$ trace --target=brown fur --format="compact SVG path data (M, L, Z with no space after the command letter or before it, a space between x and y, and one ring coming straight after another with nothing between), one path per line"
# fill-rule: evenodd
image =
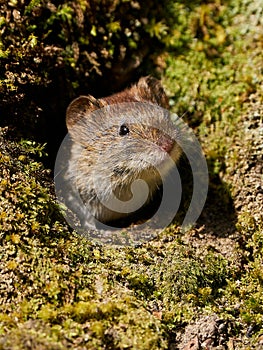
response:
M176 141L178 132L163 108L168 109L168 99L159 81L151 77L140 78L138 83L123 91L108 97L97 99L91 96L80 96L71 103L67 110L66 123L73 142L71 150L71 156L67 177L72 183L73 189L79 193L83 201L88 207L91 214L104 223L130 217L130 213L117 212L105 207L100 201L100 197L110 205L113 193L124 203L132 198L131 185L136 179L143 179L149 185L149 195L147 203L151 202L161 183L161 179L155 167L162 163L166 174L171 167L166 160L167 153L176 163L181 154L181 150ZM119 136L118 129L123 122L123 117L130 130L128 136ZM128 102L129 108L125 109ZM127 119L127 113L131 116ZM111 108L106 109L110 104ZM140 196L140 191L136 194Z

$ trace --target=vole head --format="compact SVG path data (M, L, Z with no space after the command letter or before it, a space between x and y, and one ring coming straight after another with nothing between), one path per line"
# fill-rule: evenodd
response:
M91 96L81 96L73 101L68 107L66 121L71 138L82 147L82 158L97 167L97 171L107 171L112 175L134 178L144 173L143 177L151 176L149 171L154 167L165 165L167 157L177 161L181 154L181 150L177 143L179 135L178 131L170 119L169 112L163 108L167 103L167 98L159 82L152 78L147 77L141 79L135 86L122 92L103 99L96 99Z

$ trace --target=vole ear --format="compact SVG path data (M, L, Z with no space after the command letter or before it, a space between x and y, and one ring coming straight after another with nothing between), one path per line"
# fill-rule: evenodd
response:
M154 103L156 103L162 107L168 109L169 107L169 101L167 96L159 80L156 79L150 76L145 76L147 77L143 77L137 82L137 87L140 91L141 96L146 100L151 101Z
M86 118L95 110L103 107L104 105L102 101L97 99L90 95L86 95L88 96L81 96L72 101L68 107L66 113L66 124L69 132L71 131L74 125L84 118Z

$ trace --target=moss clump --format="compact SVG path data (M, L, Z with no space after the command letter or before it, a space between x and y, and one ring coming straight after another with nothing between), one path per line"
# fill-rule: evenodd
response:
M1 308L0 321L1 335L0 348L26 349L29 342L33 348L57 349L73 346L80 347L87 346L98 349L106 348L122 349L133 346L138 349L165 348L166 342L162 335L162 325L123 285L110 282L111 267L106 262L113 263L114 255L112 251L106 252L101 248L92 245L82 238L71 233L68 228L64 225L52 193L52 187L47 181L45 171L41 163L33 160L31 155L43 149L37 144L26 149L8 141L2 134L1 139L1 254ZM140 290L142 285L130 271L131 288Z
M217 235L233 237L232 244L236 245L236 251L242 259L236 265L233 258L228 259L233 265L226 270L231 273L225 280L225 286L219 287L217 298L209 299L213 290L204 290L208 302L207 306L223 318L233 321L238 334L243 330L249 339L236 342L237 348L244 349L246 344L261 346L257 342L262 333L262 278L261 274L262 266L262 203L259 190L260 182L259 178L262 141L260 134L260 126L262 122L262 70L262 21L258 9L259 1L244 3L240 1L232 1L228 4L232 9L232 13L222 5L217 6L223 17L219 16L223 21L228 20L227 34L213 56L205 49L211 41L211 34L203 41L198 35L189 52L178 57L168 56L165 83L170 93L172 108L193 126L198 134L208 161L210 176L210 197L204 214L206 218L203 222ZM225 223L231 205L234 212L231 216L232 224L227 227ZM217 218L223 211L227 214L217 227ZM184 308L183 320L189 315L189 309ZM203 32L209 29L209 24L203 22ZM193 300L193 304L198 298L198 290L195 290ZM178 281L183 277L178 273ZM183 284L179 282L179 291ZM210 200L212 194L215 200ZM224 271L222 276L228 276Z
M262 212L260 208L259 167L261 140L259 133L262 98L262 77L259 73L262 66L261 29L258 1L250 2L233 0L226 2L190 2L186 4L172 3L169 10L178 20L172 23L174 17L168 16L163 22L161 11L146 27L141 34L145 38L166 45L166 68L163 80L168 90L173 110L180 115L185 113L198 134L209 163L210 179L210 194L214 194L214 202L210 198L198 225L184 234L175 226L171 226L155 240L137 248L114 249L110 247L96 245L75 234L65 224L56 205L51 177L40 162L46 149L32 141L10 141L2 128L0 142L0 200L1 278L0 349L128 349L166 349L184 347L195 337L204 346L210 341L211 346L242 349L260 348L262 335L263 289ZM81 14L91 11L87 2L59 3L32 1L26 6L22 3L11 1L2 8L11 15L7 26L5 14L0 20L3 31L2 60L12 74L3 76L5 93L9 98L7 105L18 98L33 122L40 117L39 100L27 104L41 77L43 85L48 85L53 76L36 72L44 62L53 62L52 70L63 69L62 78L53 77L65 83L72 72L72 81L83 82L81 74L87 66L90 80L97 78L100 67L90 58L93 51L107 61L102 50L82 40ZM116 9L127 9L137 4L128 1L105 4L110 16L103 20L91 16L91 22L85 23L88 39L97 38L98 45L104 45L103 34L108 35L106 48L109 62L119 50L114 48L124 39L130 53L139 53L140 39L137 47L129 41L129 33L121 30L125 20L136 27L136 15L150 15L154 7L134 10L135 17L129 17L118 24ZM65 105L69 92L60 91L62 99L56 94L55 99L59 106ZM18 48L11 41L12 33L18 38L20 28L24 40L17 40ZM211 335L199 329L214 322ZM42 37L38 26L33 26L38 21L46 26ZM32 68L32 80L22 74ZM22 115L22 110L14 116L13 122ZM80 49L78 58L74 56L76 48ZM69 84L71 90L77 91L77 86ZM55 111L51 102L48 111ZM18 55L28 53L24 60ZM193 325L200 323L198 332ZM52 42L57 44L48 49ZM157 13L160 5L155 6Z
M16 132L27 138L34 136L37 141L48 142L50 148L58 146L64 132L64 119L65 109L74 96L85 93L90 93L99 96L106 95L122 87L129 82L146 60L151 67L164 45L165 38L174 36L173 29L170 24L175 21L180 11L180 6L171 7L172 1L166 0L161 5L156 1L150 1L142 3L137 1L109 0L101 2L84 0L78 1L73 0L61 1L20 1L11 1L1 4L0 13L0 28L1 32L0 45L0 92L1 126L8 125L16 128ZM55 125L56 134L51 130L50 125ZM53 140L58 138L58 144ZM107 80L112 83L106 85Z

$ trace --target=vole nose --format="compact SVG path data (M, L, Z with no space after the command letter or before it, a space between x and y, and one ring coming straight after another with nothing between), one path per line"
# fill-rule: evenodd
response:
M162 135L158 138L157 145L161 148L165 151L165 152L170 153L173 148L175 141L171 139L168 135Z

